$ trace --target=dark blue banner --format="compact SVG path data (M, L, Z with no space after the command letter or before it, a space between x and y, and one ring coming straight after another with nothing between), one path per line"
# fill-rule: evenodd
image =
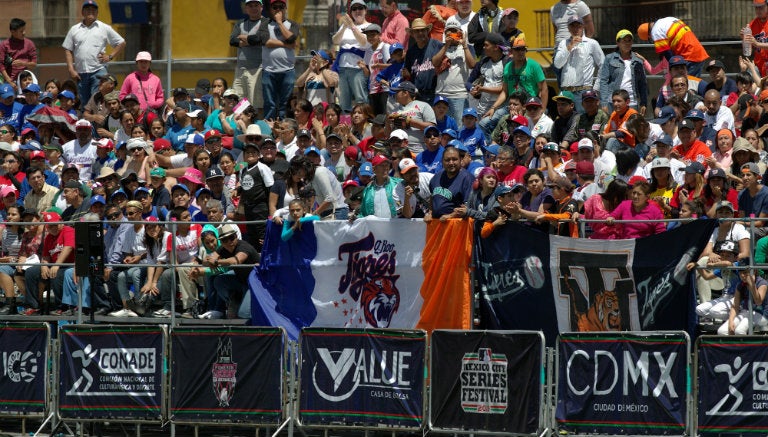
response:
M698 430L701 435L714 434L747 434L768 432L768 340L764 337L707 336L699 338L697 350L698 356Z
M7 414L43 414L47 406L46 399L47 376L46 371L48 358L49 332L45 324L17 323L3 323L0 327L0 353L2 361L2 378L0 378L0 413Z
M171 402L170 406L171 420L178 423L189 422L240 422L259 424L278 424L282 417L284 342L283 330L277 328L223 327L199 327L175 328L171 336Z
M562 237L542 233L522 224L510 223L496 229L490 238L476 237L476 275L481 291L480 312L483 328L507 330L542 330L549 344L553 344L558 333L578 331L627 331L685 330L692 332L695 322L694 306L695 292L691 273L684 268L689 261L695 261L705 246L717 222L713 220L697 220L674 230L635 240L598 240Z
M91 325L67 325L62 327L59 336L61 345L60 362L59 409L61 417L83 419L122 419L161 420L164 395L163 386L165 347L165 331L158 326L106 327Z
M420 428L423 423L423 402L426 334L422 331L339 329L313 329L303 329L301 336L301 388L299 417L302 423L307 425L360 426L388 426L400 428Z
M651 334L570 333L559 336L558 392L556 417L560 432L576 434L632 434L636 435L685 434L686 428L689 370L688 359L689 354L688 339L686 333Z
M541 427L540 411L543 400L543 366L544 340L542 334L537 332L443 331L433 331L431 338L431 357L430 424L431 429L524 434L536 434Z

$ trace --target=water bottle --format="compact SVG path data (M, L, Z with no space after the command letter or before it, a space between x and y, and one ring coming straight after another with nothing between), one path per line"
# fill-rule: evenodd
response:
M743 56L746 57L750 57L752 54L752 44L744 39L742 43ZM747 26L742 30L742 33L744 37L753 35L752 34L751 27Z

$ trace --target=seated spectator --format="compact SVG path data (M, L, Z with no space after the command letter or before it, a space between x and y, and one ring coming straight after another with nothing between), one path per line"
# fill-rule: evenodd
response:
M14 205L7 209L6 214L6 219L0 235L0 266L0 287L5 297L6 305L0 309L0 315L16 314L16 297L14 289L14 277L16 273L16 267L22 247L22 241L24 229L18 224L21 220L22 207Z
M538 215L535 220L538 224L546 221L553 222L556 228L555 234L562 236L569 236L573 238L578 238L578 228L575 223L571 221L572 215L578 211L578 203L572 199L572 194L575 187L569 180L560 178L556 181L552 181L547 184L552 191L556 203L554 207L555 211L551 213L543 213Z
M764 237L768 232L768 227L763 219L768 218L768 187L764 186L760 184L760 178L759 167L754 163L745 163L741 169L741 177L745 188L738 194L738 206L739 216L745 218L753 217L759 219L754 221L755 233L756 237Z
M629 191L627 183L621 180L617 179L610 182L604 192L589 198L584 204L584 218L591 220L605 220L614 209L622 202L626 199ZM621 224L616 224L612 226L599 222L591 222L587 225L593 230L589 238L598 239L617 239L621 237L623 230ZM574 215L578 219L578 215Z
M644 220L662 220L663 216L658 206L649 202L650 198L650 183L643 181L634 184L631 193L631 200L626 200L619 204L614 210L610 212L605 222L609 226L614 225L614 220L632 220L623 224L623 231L620 238L625 239L635 239L660 233L665 231L665 226L663 222L644 222Z
M741 283L737 285L734 295L734 301L732 306L729 311L728 321L718 328L718 335L747 335L750 325L753 326L755 331L764 331L768 326L768 320L766 310L768 303L766 300L768 289L768 281L756 275L754 269L739 270L739 275ZM752 299L752 313L750 314L747 299ZM748 260L743 264L749 264Z
M483 167L478 173L473 184L473 191L471 196L464 207L459 207L464 209L464 217L471 217L480 220L484 220L489 210L496 206L496 200L493 195L498 184L498 174L495 169L488 167Z
M618 89L612 92L611 99L613 106L613 110L603 131L604 136L608 138L615 137L618 130L625 127L625 125L630 116L638 113L639 112L630 107L629 93L626 90Z
M245 241L238 240L234 225L224 224L219 229L219 239L221 246L211 255L204 260L205 265L211 267L228 267L232 269L227 273L215 276L213 280L213 288L208 300L209 312L203 314L201 318L215 319L225 317L233 319L238 317L247 318L250 314L250 295L244 293L244 290L248 290L248 277L253 269L253 265L259 261L260 257L255 248ZM247 295L248 299L244 299Z
M85 190L81 182L71 180L65 183L63 191L63 196L69 206L62 212L61 217L63 221L77 221L90 210L90 197L86 198Z
M158 222L156 217L151 216L146 218L144 247L145 246L147 250L146 264L147 264L146 280L140 291L140 297L136 307L136 311L139 315L143 315L145 311L152 308L160 299L161 293L159 285L161 277L166 269L160 265L168 263L169 259L169 252L168 248L173 244L173 237L170 232L166 231L164 225Z
M62 222L61 216L55 212L46 212L43 216L46 234L44 239L40 264L30 266L25 272L25 287L26 291L24 315L34 315L40 313L40 305L39 301L42 297L42 293L46 288L46 283L50 286L49 290L53 293L56 306L60 303L63 295L64 272L72 267L49 264L74 264L75 235L74 228L55 222Z
M481 237L486 238L490 237L495 229L505 224L510 221L521 219L520 210L520 206L516 198L516 187L512 187L503 185L498 185L494 191L493 195L496 199L497 205L492 208L487 212L483 226L481 230Z
M198 301L197 284L195 278L190 273L198 263L196 259L199 249L200 235L202 231L202 226L191 223L191 216L188 210L180 205L171 210L170 216L171 220L175 220L176 233L171 244L176 245L175 260L172 253L171 262L178 267L174 269L166 269L159 278L159 288L163 308L157 310L151 315L162 318L171 316L171 299L175 299L176 290L172 288L173 281L171 276L177 274L177 286L181 295L183 309L182 318L194 318L194 307Z
M400 159L399 167L402 180L395 188L395 193L398 199L402 199L402 207L400 211L401 216L405 218L423 218L430 210L431 205L430 186L430 182L434 175L432 173L422 172L413 160L409 158Z
M424 150L416 156L415 161L421 171L434 174L442 168L442 155L444 151L444 148L441 144L440 131L434 126L429 126L425 128L424 135Z
M738 205L738 191L729 187L731 186L727 182L727 176L725 170L718 168L710 169L707 179L707 185L704 187L703 198L706 217L716 217L716 205L723 201L727 201L734 205Z

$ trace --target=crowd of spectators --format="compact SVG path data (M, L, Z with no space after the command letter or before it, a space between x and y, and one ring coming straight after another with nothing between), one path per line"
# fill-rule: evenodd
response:
M482 0L479 11L473 11L469 0L448 0L409 22L395 0L379 0L383 23L369 23L369 2L352 0L331 40L335 50L313 50L305 72L295 72L300 25L286 18L285 0L244 0L246 18L234 24L228 45L238 48L234 80L200 78L193 88L164 89L147 51L135 53L135 69L120 84L107 65L125 49L125 39L98 18L98 4L88 0L82 3L82 21L72 27L63 43L70 78L37 79L35 44L24 36L26 23L18 18L10 21L11 37L1 43L0 121L2 250L0 283L7 300L0 312L36 314L45 289L54 295L58 314L71 313L78 302L72 268L53 264L73 263L74 234L70 221L105 220L107 270L94 282L94 301L83 306L105 315L170 317L177 282L183 317L237 317L251 264L257 263L268 218L283 227L283 240L291 239L307 220L352 220L367 216L437 220L472 218L482 222L482 238L493 238L494 230L512 220L524 220L531 228L563 236L611 239L644 237L684 225L659 221L665 219L708 217L754 217L757 236L768 234L768 197L765 140L768 135L768 29L768 3L754 0L755 18L743 38L755 55L723 60L710 58L690 27L674 16L640 24L637 30L615 29L615 50L602 50L589 7L581 0L560 0L550 10L556 37L552 66L543 66L529 55L524 30L517 28L521 13L513 8L501 9L496 0ZM712 268L747 257L734 232L714 237L698 264L702 282ZM659 56L656 66L632 49L634 41L652 41ZM650 89L646 74L665 73L661 89ZM733 240L738 251L726 257L723 240ZM577 220L591 219L582 235ZM234 219L252 222L242 226L225 223ZM558 86L546 82L550 70ZM178 265L176 279L167 264ZM41 225L19 226L13 222L33 222Z

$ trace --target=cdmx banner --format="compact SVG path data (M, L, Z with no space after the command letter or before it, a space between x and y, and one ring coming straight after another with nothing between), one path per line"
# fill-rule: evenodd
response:
M59 413L66 418L89 419L111 418L151 420L159 420L162 414L165 343L165 330L157 326L135 326L129 327L85 325L64 325L59 332L61 348L59 357L60 373L59 396Z
M625 331L692 330L695 324L694 304L695 300L694 282L686 268L688 262L695 261L705 246L716 224L715 220L697 220L670 231L636 240L598 240L562 237L546 234L519 223L509 223L496 229L489 239L476 236L476 275L481 293L480 310L482 323L486 329L519 330L542 330L549 344L553 344L558 333L578 331Z
M301 359L299 416L302 424L320 426L388 426L398 428L421 428L424 418L425 356L426 333L422 331L335 329L306 328L302 332L300 340Z
M43 414L46 410L47 379L46 370L48 359L49 331L46 324L18 323L3 323L0 327L0 362L2 366L2 374L0 378L0 413L7 414Z
M558 347L558 374L556 419L560 432L575 434L586 434L683 435L686 431L688 411L687 406L690 374L688 361L689 351L689 338L685 332L675 333L620 333L569 333L560 335Z
M282 417L282 409L284 350L284 332L278 328L222 327L182 327L174 329L171 335L171 398L170 409L171 419L177 422L241 422L271 424L278 424Z
M697 347L698 363L697 367L698 405L698 431L702 434L751 434L768 432L768 340L762 336L755 337L741 336L704 336L699 338Z
M430 421L431 429L523 434L536 434L539 429L543 428L540 413L543 400L543 386L544 337L540 332L486 331L455 331L435 330L431 336L431 362Z
M434 221L428 224L421 221L391 220L368 217L351 223L335 221L308 222L287 241L281 240L281 227L268 222L260 265L250 274L252 326L279 326L285 328L289 338L296 340L302 327L384 328L407 329L469 329L471 314L469 286L469 265L471 261L472 222L468 220Z

